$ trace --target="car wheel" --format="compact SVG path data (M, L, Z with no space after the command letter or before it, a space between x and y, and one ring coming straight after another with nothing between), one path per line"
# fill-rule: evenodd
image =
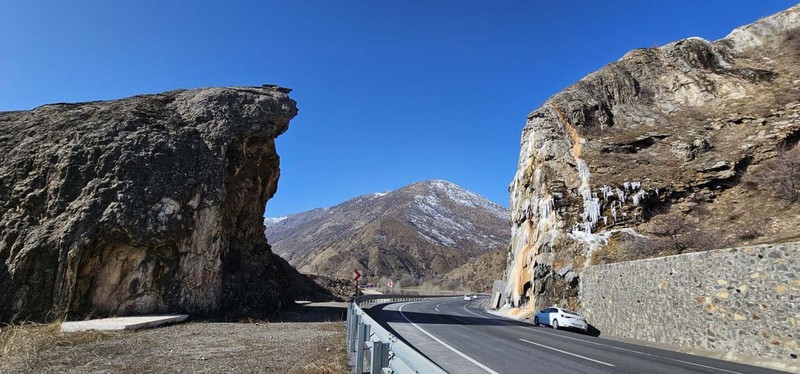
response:
M538 316L535 316L533 322L534 326L539 326L540 324L538 318Z
M552 327L557 330L558 328L559 330L559 325L557 320L554 319L552 323Z

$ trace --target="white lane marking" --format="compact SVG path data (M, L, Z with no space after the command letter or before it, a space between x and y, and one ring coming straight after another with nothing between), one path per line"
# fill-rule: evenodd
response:
M743 373L735 371L705 365L672 358L625 348L615 346L601 343L594 342L587 340L575 338L553 333L530 327L522 327L545 334L582 342L606 347L614 349L638 354L651 357L654 357L666 360L673 361L714 370L735 374L743 374Z
M587 340L570 337L545 331L541 329L532 327L522 326L524 328L539 332L540 333L577 341L606 347L619 350L662 359L710 369L733 374L743 374L743 373L735 371L705 365L686 361L638 351L601 343L594 342ZM472 314L488 319L486 316L470 311L465 304L464 310ZM492 318L492 320L498 320L493 318Z
M445 347L479 367L484 370L488 373L495 374L500 374L495 371L491 369L472 358L454 348L441 340L437 338L414 323L403 314L402 308L409 303L405 303L398 308L402 317L414 327L436 341L441 344Z
M466 308L466 303L463 307L463 309L469 313L470 313L477 316L481 317L485 319L489 319L487 317L477 313L473 312Z
M580 358L590 361L608 366L615 367L615 365L597 360L576 354L551 347L523 339L518 339L521 341L534 345L544 348L550 349L555 351L569 355Z

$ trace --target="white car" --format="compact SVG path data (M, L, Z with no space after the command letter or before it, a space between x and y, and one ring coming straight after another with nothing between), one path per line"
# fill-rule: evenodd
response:
M588 324L586 320L576 312L561 308L555 307L550 307L538 312L533 319L534 326L539 326L540 324L552 326L554 329L565 328L571 328L579 330L585 334L588 330Z
M469 295L464 295L464 300L466 301L470 301L471 299Z

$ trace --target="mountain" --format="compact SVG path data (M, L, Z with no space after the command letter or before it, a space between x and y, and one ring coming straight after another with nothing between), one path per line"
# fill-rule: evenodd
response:
M659 256L730 246L786 241L800 237L800 108L800 4L787 10L732 31L727 37L713 42L693 37L659 47L634 50L548 99L543 106L530 113L524 127L517 173L510 185L512 236L507 294L512 304L532 306L557 304L577 308L579 303L580 273L584 267L596 264Z
M302 272L348 278L354 269L364 270L366 274L398 280L403 279L404 286L425 279L437 278L477 257L506 247L510 238L506 209L477 194L446 181L433 180L416 183L391 192L377 193L360 196L330 208L321 208L285 217L265 219L266 235L273 250Z

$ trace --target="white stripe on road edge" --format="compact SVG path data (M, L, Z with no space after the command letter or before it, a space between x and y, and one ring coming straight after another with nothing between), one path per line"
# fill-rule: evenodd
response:
M550 349L555 351L569 355L580 358L590 361L608 366L615 367L615 365L590 358L573 353L565 351L544 345L523 339L518 339L521 341L534 345L544 348Z
M651 357L654 357L666 360L673 361L695 366L719 371L734 374L744 374L739 372L715 367L691 362L657 355L634 350L624 348L606 344L594 342L588 340L575 338L549 332L548 332L538 328L523 326L523 327L540 333L577 341L606 347L619 350L638 354ZM464 310L474 315L489 319L488 317L471 311L464 306Z
M494 374L500 374L495 371L491 369L456 349L437 338L420 327L407 318L405 314L402 312L402 308L409 303L405 303L399 307L399 311L402 317L414 327L436 341L441 344L445 347L479 367L489 373Z

